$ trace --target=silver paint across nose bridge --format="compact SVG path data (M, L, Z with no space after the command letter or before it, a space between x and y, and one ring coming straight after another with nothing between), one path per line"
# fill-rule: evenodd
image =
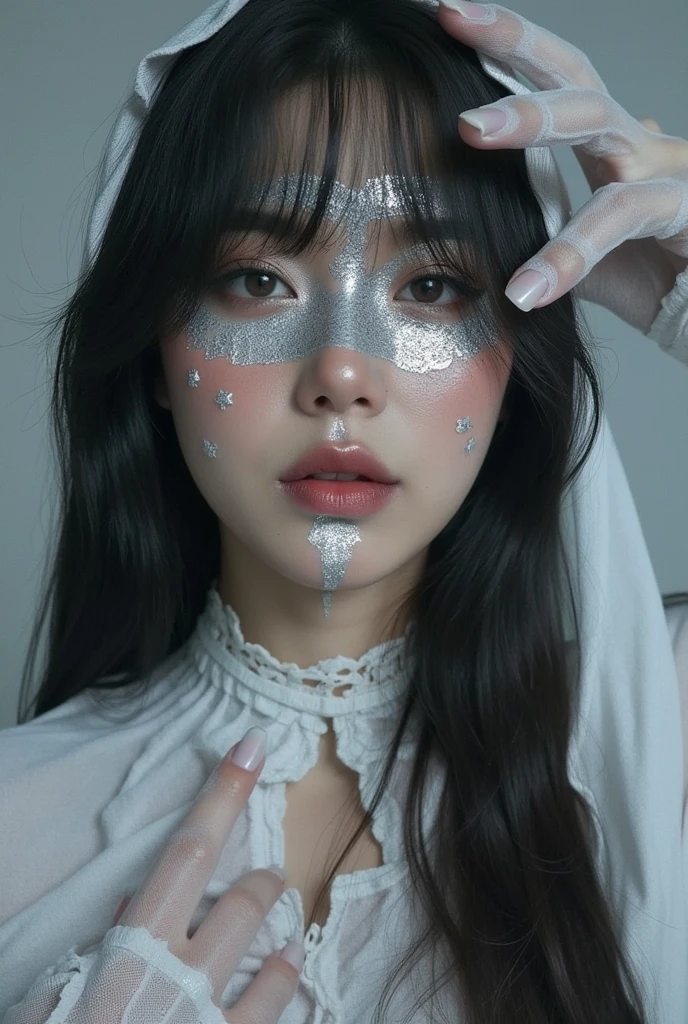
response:
M252 306L267 313L247 321L232 321L215 312L206 300L188 324L189 348L204 349L206 359L224 357L231 363L243 365L280 363L301 359L323 346L344 347L391 361L401 369L424 373L447 368L455 359L470 360L483 348L484 336L478 328L477 311L470 311L457 322L439 322L414 318L388 301L388 293L397 275L417 256L427 260L427 252L416 246L400 253L377 271L366 271L365 254L367 228L371 222L403 215L402 193L397 179L389 175L368 180L361 189L350 189L335 181L325 216L344 224L347 233L344 248L330 263L330 273L342 286L334 292L322 283L312 282L304 298L277 304L269 298L256 301ZM314 207L319 179L312 175L303 194L298 193L298 176L291 175L271 183L265 193L255 191L265 202L300 202L307 210ZM441 197L430 181L434 213L446 214Z

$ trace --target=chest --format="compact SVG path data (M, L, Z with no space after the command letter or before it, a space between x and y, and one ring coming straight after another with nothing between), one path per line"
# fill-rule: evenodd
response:
M312 921L324 925L330 910L329 891L316 916L312 916L318 894L331 869L365 816L358 789L358 775L346 766L330 758L331 750L325 750L334 737L324 738L319 763L299 781L287 784L285 789L286 809L283 825L285 857L284 864L287 873L286 888L297 888L302 897L306 929ZM382 850L369 825L337 869L336 876L383 865Z

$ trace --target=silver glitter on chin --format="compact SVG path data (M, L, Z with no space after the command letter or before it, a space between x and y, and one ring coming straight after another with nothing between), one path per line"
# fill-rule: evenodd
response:
M371 222L404 214L399 178L387 175L367 180L361 189L351 189L336 181L324 215L342 226L346 237L343 251L330 262L330 274L339 287L335 290L325 282L312 280L298 298L268 297L251 302L253 314L250 320L233 320L222 314L222 298L217 298L217 314L207 298L186 326L190 339L186 348L203 349L207 360L223 357L238 365L284 363L299 360L324 347L342 347L387 360L406 371L422 373L445 369L456 360L469 361L484 347L485 332L479 329L485 313L476 302L467 302L457 319L439 321L434 313L427 315L418 301L390 301L389 296L401 273L417 265L419 278L431 257L425 246L413 245L373 272L366 269L367 232ZM298 195L298 175L289 175L255 189L256 199L288 205L297 202L306 210L313 210L316 202L319 176L308 177L302 195ZM429 178L432 213L442 217L447 214L438 185Z
M204 453L210 457L215 458L217 457L217 453L218 445L204 439L203 442L203 449Z
M468 441L464 448L465 453L470 453L474 448L476 444L475 438L471 437Z
M233 404L233 394L219 389L215 402L224 411L228 406Z
M462 419L457 420L455 429L457 433L463 433L469 430L473 425L471 421L470 416Z
M200 375L196 369L191 369L188 373L188 386L193 388L198 387L198 383L200 382Z
M348 436L348 431L344 421L340 418L335 418L328 433L328 439L333 441L346 439Z
M307 539L320 552L323 581L323 608L325 617L329 616L331 605L331 592L336 590L344 576L348 564L351 558L353 545L362 541L357 520L323 515L316 516Z

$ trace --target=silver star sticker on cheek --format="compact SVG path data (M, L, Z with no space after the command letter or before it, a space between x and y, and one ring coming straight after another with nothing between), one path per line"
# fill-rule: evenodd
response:
M196 369L191 369L188 373L188 387L197 387L200 380L200 375Z
M226 409L228 406L233 404L233 394L219 389L215 402L222 410Z
M216 444L204 439L203 444L203 449L204 453L210 457L217 458L217 444Z

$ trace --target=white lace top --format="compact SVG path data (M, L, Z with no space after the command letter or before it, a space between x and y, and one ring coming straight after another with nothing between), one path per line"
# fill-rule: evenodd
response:
M332 717L339 759L360 774L361 803L367 808L372 775L392 734L406 683L402 638L376 647L359 659L333 658L307 669L280 663L259 645L244 643L238 619L213 586L191 639L159 669L143 709L131 720L106 721L83 693L30 723L0 732L0 778L8 785L0 800L3 822L17 825L4 835L0 940L3 985L0 1012L20 1001L42 969L40 1014L8 1016L10 1021L62 1021L84 983L80 976L109 928L113 914L122 894L134 892L166 838L188 810L208 775L228 749L255 723L266 728L269 736L265 764L247 807L234 828L191 926L195 929L220 894L251 869L284 861L282 822L285 811L285 782L299 780L317 762L319 737ZM393 784L374 816L372 829L383 850L383 866L338 876L332 883L329 918L323 928L314 923L306 933L300 892L287 888L268 914L249 951L224 992L223 1008L233 1004L269 955L295 936L305 939L306 957L298 991L280 1020L287 1024L368 1022L393 960L413 931L413 910L407 893L401 822L413 743L401 747ZM408 1008L411 988L418 995L418 982L406 977L390 1007ZM574 769L570 781L596 807L594 792ZM436 811L437 786L425 808L427 828ZM599 831L596 837L598 871L605 871ZM301 680L318 678L318 688L305 687ZM339 697L331 694L345 682L350 686ZM427 967L419 968L422 985L428 980Z

